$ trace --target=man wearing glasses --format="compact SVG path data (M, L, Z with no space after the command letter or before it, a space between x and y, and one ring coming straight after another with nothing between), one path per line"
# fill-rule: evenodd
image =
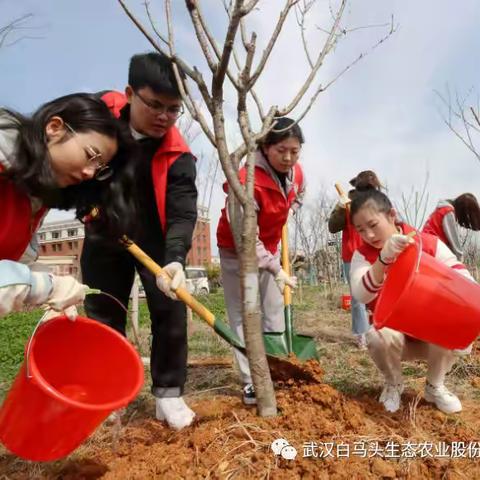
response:
M190 247L197 214L197 200L195 158L174 124L183 112L181 97L170 60L157 52L133 56L130 62L128 85L124 94L112 91L100 93L102 98L119 120L128 124L138 146L138 155L134 158L137 184L136 194L139 211L137 231L129 233L142 249L164 268L172 280L166 283L161 277L156 278L112 239L100 239L87 230L81 261L83 280L90 286L111 294L127 307L136 269L144 285L152 325L151 370L153 394L156 398L156 415L159 420L166 420L171 428L180 429L191 424L195 414L185 403L182 397L186 377L187 353L186 306L177 300L171 288L185 286L184 263ZM91 296L85 303L87 315L108 325L125 335L126 313L117 303L102 295Z

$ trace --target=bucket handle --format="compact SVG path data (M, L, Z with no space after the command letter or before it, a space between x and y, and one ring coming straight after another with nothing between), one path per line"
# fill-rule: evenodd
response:
M26 368L26 378L30 379L34 377L31 374L30 362L30 358L31 346L35 335L39 327L44 321L47 317L47 315L50 313L48 309L47 311L45 311L45 312L37 323L28 342L26 352L25 358Z
M419 250L418 252L417 259L415 267L415 273L418 273L420 268L420 264L422 256L423 250L423 242L421 234L416 230L415 229L415 234L414 234L418 240L418 246Z

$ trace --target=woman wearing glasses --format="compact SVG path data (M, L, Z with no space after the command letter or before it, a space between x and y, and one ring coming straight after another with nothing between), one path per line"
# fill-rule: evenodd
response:
M128 204L124 192L128 192L131 181L128 172L123 168L130 140L128 134L123 132L103 102L87 94L73 94L56 99L42 106L29 118L5 109L0 109L0 203L2 210L0 216L0 317L25 305L48 305L52 310L61 311L83 301L87 288L72 277L66 276L60 277L28 268L37 257L35 233L50 208L76 209L79 219L97 205L102 206L102 218L94 225L99 231L107 230L117 235L129 227L121 221L128 217ZM74 312L70 308L69 313L74 317Z

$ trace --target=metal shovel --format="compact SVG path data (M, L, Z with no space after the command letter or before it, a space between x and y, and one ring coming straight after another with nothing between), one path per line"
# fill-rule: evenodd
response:
M291 291L289 286L285 286L284 293L284 306L285 328L285 332L268 332L263 334L266 350L273 355L278 356L288 356L292 354L300 360L305 361L310 359L314 359L318 360L318 356L315 342L313 337L295 333L293 326L293 322L291 300ZM290 267L288 245L288 232L287 225L283 225L281 242L282 246L282 269L290 276Z

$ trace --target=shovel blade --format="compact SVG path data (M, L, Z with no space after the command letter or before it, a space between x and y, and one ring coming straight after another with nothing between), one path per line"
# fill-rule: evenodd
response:
M311 336L303 335L299 335L295 334L293 337L293 352L300 361L304 361L312 359L319 360L317 352L316 344L314 340Z
M280 357L289 356L292 352L300 361L304 361L312 359L319 359L317 352L315 341L311 336L294 334L292 337L293 352L289 351L286 332L269 332L263 334L264 343L266 352L268 355Z
M267 333L264 333L263 336L266 353L273 356L287 356L291 353L288 349L287 338L285 332L271 332Z

